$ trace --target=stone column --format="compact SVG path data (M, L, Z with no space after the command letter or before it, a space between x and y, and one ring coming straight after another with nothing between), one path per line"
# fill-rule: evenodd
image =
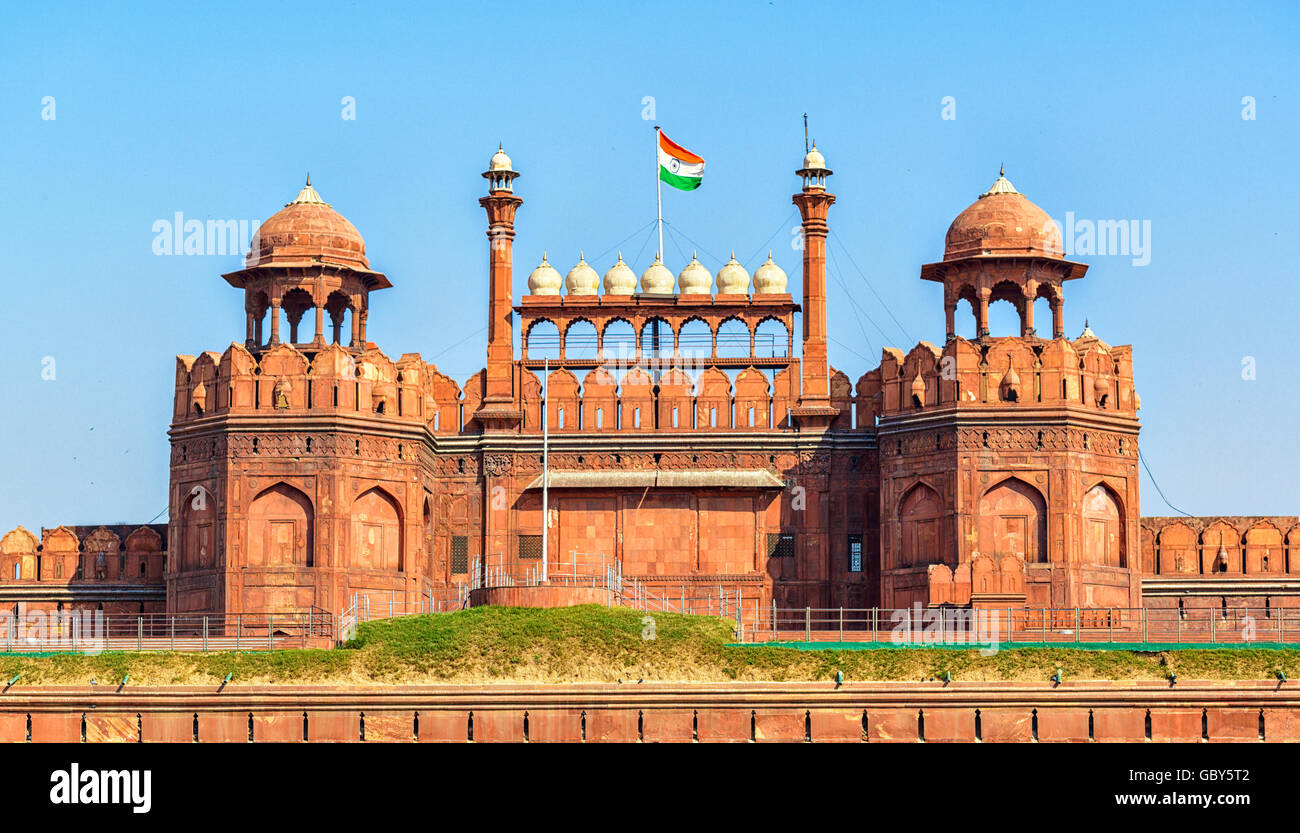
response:
M279 330L280 299L276 298L271 301L270 313L271 311L271 335L270 344L275 345L280 344Z

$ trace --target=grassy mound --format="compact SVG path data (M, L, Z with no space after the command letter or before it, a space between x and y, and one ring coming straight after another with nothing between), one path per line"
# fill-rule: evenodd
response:
M986 657L974 650L915 648L871 650L799 650L769 646L735 646L732 623L723 619L589 605L553 610L491 607L365 623L358 627L357 638L341 649L262 652L72 654L35 657L0 655L0 684L21 673L19 684L117 684L129 673L132 685L218 684L230 673L234 683L323 684L517 683L648 681L826 681L841 670L846 680L920 680L951 675L953 680L1029 680L1043 682L1060 667L1068 680L1159 680L1174 672L1184 679L1273 679L1280 669L1291 679L1300 679L1300 651L1257 649L1214 649L1156 652L1084 650L1067 647L1011 648Z

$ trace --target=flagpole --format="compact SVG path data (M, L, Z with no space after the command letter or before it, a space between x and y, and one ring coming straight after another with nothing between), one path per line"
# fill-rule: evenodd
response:
M657 204L658 242L658 258L662 263L663 255L663 230L662 207L662 182L659 172L659 163L658 159L660 144L659 136L660 132L659 126L655 126L656 139L655 140L656 148L655 152L656 166Z

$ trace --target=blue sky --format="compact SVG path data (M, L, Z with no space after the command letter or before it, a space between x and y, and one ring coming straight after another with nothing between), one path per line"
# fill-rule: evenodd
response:
M799 256L790 243L804 111L834 173L830 297L831 363L855 379L878 362L881 348L944 338L941 289L918 278L920 264L941 258L946 225L1006 168L1011 182L1054 217L1151 221L1151 263L1135 267L1127 256L1088 256L1089 277L1067 286L1066 327L1073 338L1087 318L1103 340L1134 346L1145 455L1170 502L1192 514L1293 514L1300 512L1296 319L1299 182L1294 156L1300 131L1300 15L1293 3L1133 5L771 3L514 4L223 4L202 11L173 3L106 10L69 4L11 9L0 35L0 224L6 231L3 308L0 527L148 521L165 508L174 354L218 350L243 337L242 296L219 278L237 256L155 257L153 222L173 217L264 220L295 196L304 176L365 235L371 262L396 285L373 297L368 336L393 357L416 351L461 381L483 365L486 245L480 172L501 140L521 172L515 293L545 249L560 270L613 248L654 218L653 123L709 161L702 189L665 194L667 264L677 272L695 244L713 271L733 248L742 259L772 247L798 294ZM1143 475L1143 514L1172 514ZM997 305L993 332L1010 332L1010 307ZM343 96L355 97L356 120L341 118ZM956 119L942 119L944 97L956 99ZM44 357L55 358L55 380L42 379ZM655 120L642 119L645 96L655 98ZM55 119L42 119L44 96L54 97ZM1255 119L1242 119L1244 96L1254 97ZM1256 379L1242 380L1244 358L1253 357ZM621 246L631 260L644 233Z

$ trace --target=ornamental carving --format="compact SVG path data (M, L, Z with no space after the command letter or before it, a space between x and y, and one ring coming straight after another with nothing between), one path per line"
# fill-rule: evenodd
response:
M484 456L484 469L487 474L493 476L502 476L510 473L512 466L512 457L505 454L488 454Z
M799 453L799 462L798 473L803 474L825 474L829 471L830 461L830 455L824 451L805 451Z

